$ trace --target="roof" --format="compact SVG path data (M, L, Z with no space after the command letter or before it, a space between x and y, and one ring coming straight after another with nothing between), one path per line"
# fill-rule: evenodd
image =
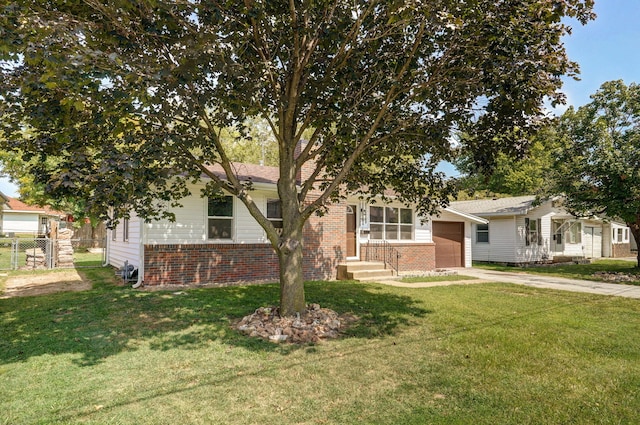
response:
M487 199L463 201L451 202L450 207L458 211L479 216L501 216L524 215L536 206L532 205L536 197L531 195L529 196L524 196L504 198Z
M459 216L465 218L465 219L477 224L487 224L488 222L489 221L478 216L460 211L450 207L446 207L445 211Z
M259 165L233 162L231 164L235 171L238 178L242 181L251 181L255 183L262 183L277 184L279 176L279 168L277 167ZM223 180L227 180L226 175L221 165L217 164L208 165L205 167Z
M0 193L0 198L1 196L3 202L2 209L3 212L18 212L35 213L47 215L61 216L66 214L59 211L54 210L47 206L43 207L31 205L26 204L18 199L10 197L4 194Z

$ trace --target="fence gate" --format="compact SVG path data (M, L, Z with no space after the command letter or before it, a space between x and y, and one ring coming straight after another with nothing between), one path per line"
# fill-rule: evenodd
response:
M103 265L106 260L106 239L93 240L62 238L57 239L43 238L0 238L0 270L16 270L20 269L27 270L63 268L96 267Z

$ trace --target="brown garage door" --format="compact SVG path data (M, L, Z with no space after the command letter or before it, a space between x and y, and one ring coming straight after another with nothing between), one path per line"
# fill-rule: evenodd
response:
M451 267L463 267L464 263L464 224L460 222L433 222L433 240L435 244L436 260L436 268Z

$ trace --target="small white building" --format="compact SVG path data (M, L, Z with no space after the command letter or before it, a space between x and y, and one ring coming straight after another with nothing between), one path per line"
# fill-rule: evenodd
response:
M28 205L21 201L3 194L0 191L0 202L2 202L2 208L0 214L0 235L5 235L10 236L20 234L37 236L46 233L48 224L50 219L59 220L64 214L46 207L41 207Z
M453 202L451 209L488 219L488 224L474 224L472 234L472 253L474 261L480 261L519 264L579 258L596 258L628 255L621 255L624 245L629 252L629 229L622 224L595 218L577 218L568 213L563 207L559 199L546 200L536 205L535 196L514 197Z

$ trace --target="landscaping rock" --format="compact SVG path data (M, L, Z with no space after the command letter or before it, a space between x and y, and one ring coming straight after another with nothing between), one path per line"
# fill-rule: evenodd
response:
M620 272L596 272L593 276L602 279L606 281L617 282L633 282L640 281L640 275Z
M358 319L353 316L345 315L341 317L333 310L322 308L317 304L309 304L306 312L300 315L292 317L280 317L278 307L260 307L253 314L246 316L233 326L234 328L243 333L252 337L257 337L277 343L283 342L300 343L314 343L324 339L337 338L341 331Z

